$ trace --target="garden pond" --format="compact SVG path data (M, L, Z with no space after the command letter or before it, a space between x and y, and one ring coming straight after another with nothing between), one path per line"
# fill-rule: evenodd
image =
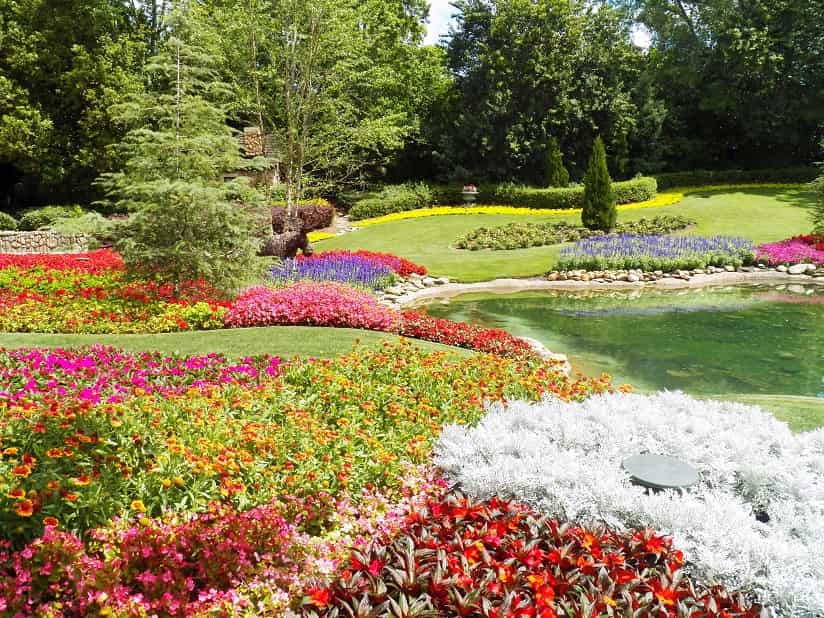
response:
M537 339L551 349L568 355L575 370L589 374L610 373L617 383L631 383L641 390L678 389L699 396L722 396L757 402L759 398L801 398L824 409L824 286L791 284L778 286L738 286L668 290L550 291L503 294L466 295L434 302L426 307L431 315L505 329L516 335Z

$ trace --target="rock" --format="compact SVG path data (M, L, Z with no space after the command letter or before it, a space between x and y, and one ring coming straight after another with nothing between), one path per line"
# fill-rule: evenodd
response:
M558 280L560 276L558 272L553 272L548 274L547 276L547 280L552 281L556 281Z
M626 276L626 281L627 281L631 283L636 283L640 281L640 277L633 273Z
M806 273L808 269L808 264L796 264L789 267L787 272L791 275L800 275Z
M436 285L441 285L448 284L451 280L447 277L439 277L434 279Z
M723 269L727 272L735 272L736 268L730 265L725 265Z
M435 285L435 280L431 277L424 277L422 281L423 285L427 287L431 287Z
M391 286L383 291L386 295L393 296L399 296L404 294L405 292L404 288L397 286Z
M779 265L776 269L778 272L785 273L788 271L788 267L787 266L782 264L783 265Z
M799 294L806 294L806 289L804 286L796 284L791 284L793 285L788 286L787 290L792 293Z

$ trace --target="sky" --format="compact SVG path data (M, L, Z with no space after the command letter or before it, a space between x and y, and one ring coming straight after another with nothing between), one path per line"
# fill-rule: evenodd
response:
M447 34L448 32L452 14L455 9L449 5L450 0L430 0L430 17L425 40L425 44L436 44L439 40L440 36ZM650 36L643 28L636 28L633 34L633 38L636 44L643 48L649 47L650 42Z

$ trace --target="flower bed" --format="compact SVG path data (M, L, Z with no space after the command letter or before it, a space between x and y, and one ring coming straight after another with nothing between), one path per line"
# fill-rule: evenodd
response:
M343 255L321 254L316 257L301 259L287 258L270 270L270 278L277 284L290 283L303 280L324 281L331 281L374 290L383 289L393 284L396 280L394 272L389 266L356 255Z
M0 397L0 596L0 613L29 615L152 614L186 615L229 608L279 616L291 596L300 594L310 577L333 573L346 547L393 534L417 496L442 496L442 485L427 474L410 470L409 463L428 463L431 445L444 423L473 423L483 415L483 400L511 398L537 400L548 393L575 400L610 388L606 381L568 379L542 361L481 356L457 359L400 345L373 352L359 351L332 361L276 362L273 358L231 363L219 358L163 359L154 355L133 356L100 349L84 353L0 352L0 362L12 387Z
M730 266L736 267L754 262L755 256L752 242L742 238L722 236L706 237L673 235L655 236L633 235L609 235L580 240L571 247L563 249L556 269L561 270L620 270L639 269L647 271L661 270L667 272L684 269Z
M603 235L603 232L593 231L578 225L563 223L510 223L506 225L492 228L482 227L474 230L456 241L456 248L475 251L483 249L502 250L520 249L576 241L582 238ZM684 229L695 224L695 221L682 217L674 216L660 216L649 220L642 218L638 220L616 224L616 234L640 234L651 235L666 234Z
M704 586L684 576L682 553L673 547L671 540L647 530L625 535L602 528L584 528L541 518L524 506L495 498L480 503L454 493L445 499L430 499L409 514L404 531L389 544L373 543L365 550L353 554L349 568L331 587L311 589L304 601L304 616L390 615L392 608L413 607L416 615L556 618L560 616L715 616L757 618L760 611L740 596L730 595L721 588Z
M653 395L599 395L577 405L548 400L538 405L510 402L506 409L495 404L477 428L448 427L437 446L436 463L469 494L478 497L500 495L525 500L542 513L568 522L601 523L627 530L651 528L672 536L683 552L691 573L749 593L777 609L782 616L812 616L824 613L824 567L817 540L824 537L824 484L821 473L821 454L824 450L824 430L797 435L766 412L738 404L698 401L676 392ZM625 457L644 452L674 456L692 464L701 472L701 484L682 495L668 492L647 495L643 488L633 485L620 465Z
M771 265L790 265L800 263L811 263L824 267L824 235L802 235L778 242L759 245L756 249L756 259L765 261Z

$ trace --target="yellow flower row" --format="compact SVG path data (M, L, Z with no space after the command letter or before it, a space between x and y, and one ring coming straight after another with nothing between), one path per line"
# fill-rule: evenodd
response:
M498 205L484 205L471 207L455 206L438 206L394 213L353 222L358 227L363 227L416 218L451 215L511 215L520 216L573 215L581 213L581 209L536 209ZM803 184L771 183L745 183L743 184L713 185L697 187L681 188L658 194L655 198L641 202L631 203L617 206L617 211L623 211L670 206L680 203L686 195L703 192L732 191L751 189L789 189L804 188ZM324 232L313 232L308 236L311 243L334 237L337 235Z
M580 214L582 209L536 209L511 206L491 205L469 207L455 206L439 206L395 213L354 222L358 227L362 227L415 218L449 215L471 215L475 214L490 215L508 215L527 216ZM656 198L642 202L621 205L617 207L618 211L667 206L676 204L682 200L684 196L683 192L660 193Z

